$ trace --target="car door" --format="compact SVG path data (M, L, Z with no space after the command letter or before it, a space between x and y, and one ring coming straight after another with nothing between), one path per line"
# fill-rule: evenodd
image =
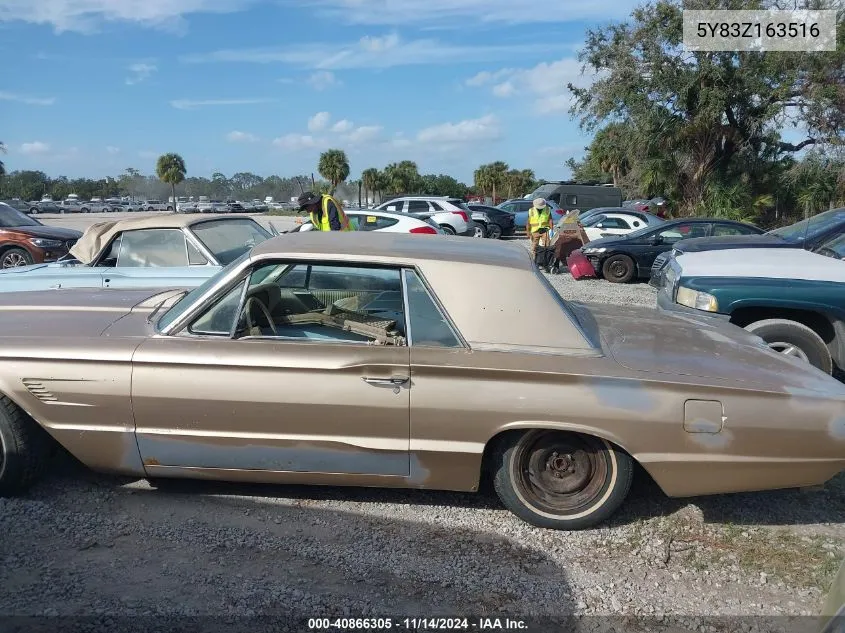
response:
M660 254L671 250L673 245L678 241L689 238L690 236L705 237L708 231L706 224L694 222L679 222L667 227L662 227L652 232L646 237L638 239L633 253L641 275L649 274L654 261Z
M316 265L274 261L256 265L252 272L197 315L181 333L147 339L133 357L133 401L138 447L148 468L217 469L321 474L312 483L342 475L408 476L409 469L410 348L393 336L406 336L400 270L388 267L363 267L345 263ZM387 337L375 345L373 337Z
M602 220L591 227L586 227L585 230L591 241L605 237L624 235L632 231L632 227L625 219L617 217L607 217Z

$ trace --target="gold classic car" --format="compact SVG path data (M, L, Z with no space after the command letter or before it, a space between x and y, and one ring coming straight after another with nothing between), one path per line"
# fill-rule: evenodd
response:
M666 316L654 310L580 304L562 300L519 245L480 240L386 234L306 232L266 240L192 291L79 289L0 295L0 436L3 446L0 491L8 495L26 490L46 467L51 442L57 442L92 469L156 480L171 477L258 482L417 488L475 491L489 477L504 505L532 525L560 529L586 528L607 519L625 500L638 461L668 496L685 496L820 485L845 468L845 386L808 364L770 351L762 340L733 325L687 316Z

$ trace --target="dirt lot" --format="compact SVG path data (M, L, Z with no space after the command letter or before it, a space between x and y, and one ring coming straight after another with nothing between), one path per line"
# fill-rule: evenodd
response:
M469 494L329 488L241 486L182 482L155 489L145 482L94 475L61 455L52 474L26 498L0 500L0 615L93 615L98 623L126 624L118 616L213 615L215 620L266 614L383 616L400 614L533 615L606 615L689 616L682 629L698 627L696 616L812 615L817 613L845 546L845 477L840 476L818 492L785 491L680 500L667 499L644 474L637 475L630 498L608 526L578 533L561 533L531 528L503 509L491 492ZM563 274L552 281L565 297L627 305L653 305L653 291L645 285L618 287L602 282L576 283ZM797 628L779 619L768 628ZM730 620L749 631L753 621Z

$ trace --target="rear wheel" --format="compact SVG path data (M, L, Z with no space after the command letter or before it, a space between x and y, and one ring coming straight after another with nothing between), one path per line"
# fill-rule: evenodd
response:
M634 261L626 255L619 254L609 257L604 263L602 267L602 273L605 279L613 283L627 283L631 281L635 274L636 270Z
M447 225L440 225L440 228L448 235L452 235L452 236L456 235L456 232L451 226Z
M502 230L500 226L496 224L490 224L487 228L487 237L490 239L501 239L502 235Z
M32 215L36 215L40 212L39 211L38 207L31 207L29 211L30 214Z
M50 455L50 442L44 431L31 419L27 416L10 400L4 396L0 396L0 495L7 496L23 493L39 478Z
M0 257L0 268L5 269L29 265L33 264L32 256L24 249L15 247L7 250Z
M763 339L773 351L805 361L829 374L833 374L833 361L829 350L823 339L812 329L801 323L785 319L768 319L749 324L745 329Z
M502 503L512 512L527 522L538 527L567 530L584 529L605 521L616 511L628 494L633 476L633 462L630 456L603 439L580 434L553 430L531 431L512 441L501 454L494 479L494 487Z
M475 223L473 237L478 238L487 238L487 231L484 225L479 223Z

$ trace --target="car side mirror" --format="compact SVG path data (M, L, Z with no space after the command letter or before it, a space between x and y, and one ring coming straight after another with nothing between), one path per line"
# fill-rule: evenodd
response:
M662 244L663 240L662 236L658 235L654 235L649 239L649 243L652 245L657 245Z

